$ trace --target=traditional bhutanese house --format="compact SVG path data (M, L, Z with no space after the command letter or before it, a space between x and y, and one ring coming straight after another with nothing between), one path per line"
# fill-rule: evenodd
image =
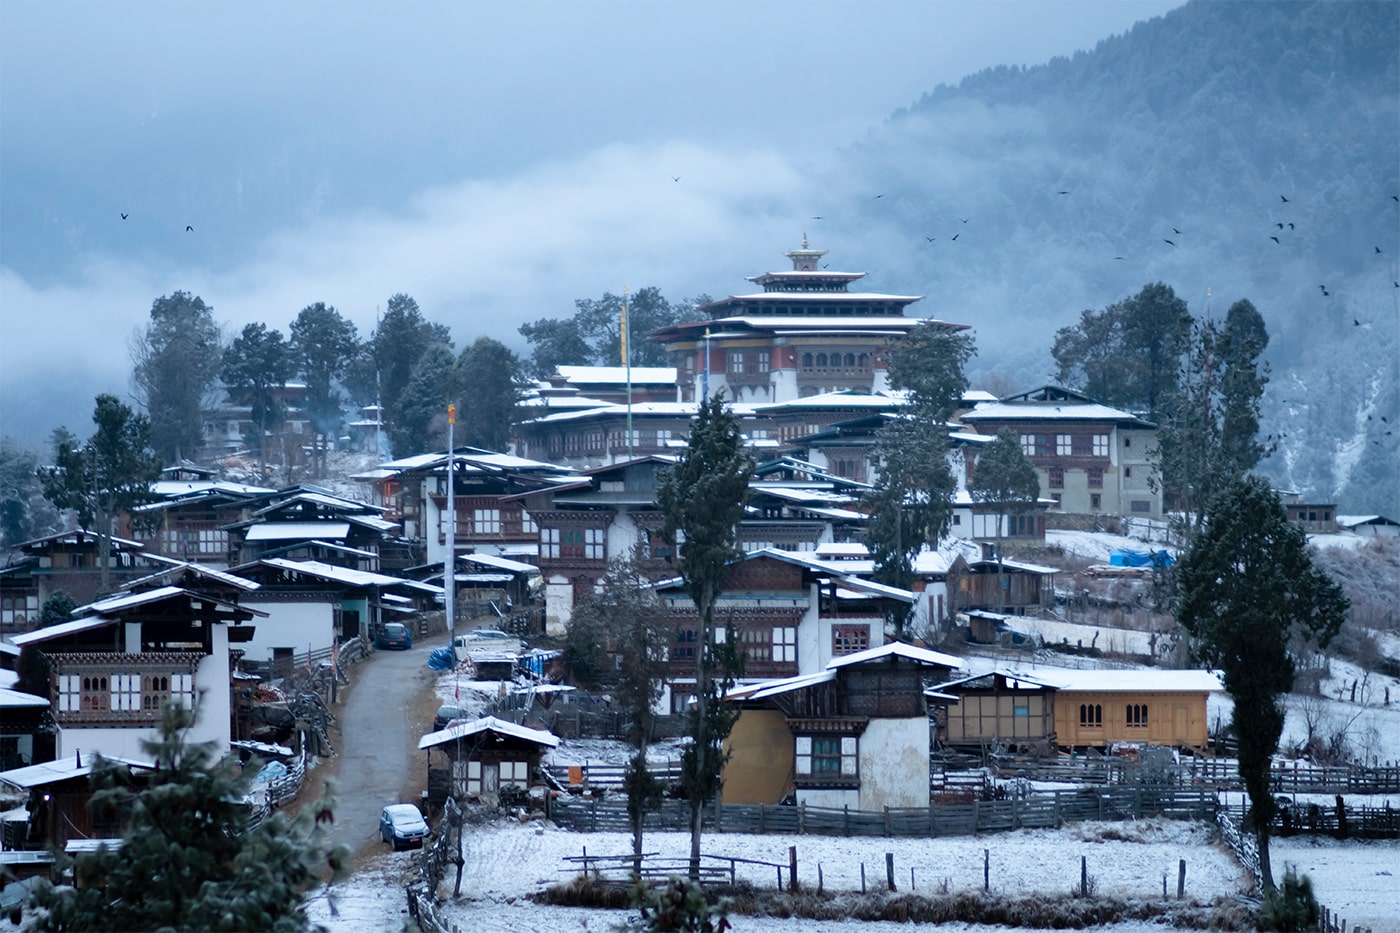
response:
M1205 671L1140 669L1126 670L1064 670L1036 669L1034 677L1058 688L1055 698L1055 728L1058 744L1063 747L1107 746L1119 742L1139 742L1157 745L1203 748L1207 745L1207 701L1209 694L1224 689L1217 674Z
M275 669L290 662L297 653L322 651L353 637L372 638L383 622L402 621L418 612L433 609L443 592L441 586L315 561L296 561L283 558L268 558L235 568L233 573L258 583L258 592L243 599L242 604L262 611L266 617L245 649L245 661L270 664Z
M417 747L428 752L428 783L430 802L441 802L449 794L460 799L480 799L487 803L498 801L501 790L511 786L525 791L532 784L544 754L558 745L559 739L548 731L532 729L489 716L469 722L459 721L440 731L422 735ZM439 766L433 767L436 756Z
M51 665L52 711L57 725L56 758L99 752L109 757L141 754L141 740L157 738L161 708L167 701L198 709L198 716L187 737L190 742L212 742L220 753L228 748L232 731L230 644L250 640L254 627L246 623L264 613L182 587L167 586L143 592L119 594L74 610L75 619L15 637L12 641L23 650L40 650Z
M335 495L318 487L303 484L277 493L267 505L254 511L250 519L223 526L230 535L230 561L237 564L246 564L295 544L310 545L321 542L377 554L382 540L398 530L399 525L382 517L383 509L364 502ZM338 559L333 552L310 554L317 559L333 562ZM377 560L364 569L378 570Z
M947 746L983 748L998 745L1017 751L1035 750L1050 751L1056 744L1055 721L1055 685L1012 671L995 670L946 682L930 688L925 693L936 713L938 741ZM938 702L945 695L956 697L956 702L944 704Z
M48 699L5 686L0 688L0 769L9 770L34 763L36 749L35 734L40 728L50 705Z
M794 793L798 803L824 807L878 810L884 807L922 807L929 802L930 723L923 693L925 677L942 678L963 664L960 658L897 642L831 660L822 672L772 681L731 691L727 698L742 710L725 745L731 756L725 766L722 798L725 803L776 803Z
M4 568L0 568L0 631L24 631L36 624L42 604L55 592L61 590L79 603L96 598L101 586L101 569L99 565L99 534L85 529L76 529L21 543L12 548ZM126 581L147 574L151 568L144 554L144 545L138 541L111 536L108 563L108 587L121 587Z
M20 877L35 874L47 874L52 866L52 857L34 859L37 850L63 849L70 839L119 839L123 826L121 811L94 812L88 805L93 793L90 780L96 756L85 750L77 750L57 760L0 772L0 782L28 793L28 819L20 838L12 840L8 831L2 867ZM157 768L153 762L104 755L108 761L126 767L132 784L139 784Z
M250 518L253 509L267 504L267 497L277 494L274 489L212 479L212 472L185 466L162 471L162 478L151 485L151 493L155 500L120 515L122 533L145 544L148 551L187 561L226 567L230 557L230 536L225 526Z

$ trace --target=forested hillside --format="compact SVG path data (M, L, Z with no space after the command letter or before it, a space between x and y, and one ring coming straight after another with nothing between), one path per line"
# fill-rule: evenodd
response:
M843 205L822 206L811 224L860 239L840 247L882 274L873 283L929 296L919 311L977 326L982 380L995 390L1024 389L1050 378L1052 335L1088 308L1101 308L1160 280L1188 301L1193 315L1221 317L1232 302L1248 297L1268 322L1273 379L1265 395L1263 432L1281 440L1264 470L1280 484L1354 512L1400 513L1400 202L1400 9L1395 3L1193 3L1101 42L1094 50L1032 68L998 67L934 90L841 155L830 187L853 192Z

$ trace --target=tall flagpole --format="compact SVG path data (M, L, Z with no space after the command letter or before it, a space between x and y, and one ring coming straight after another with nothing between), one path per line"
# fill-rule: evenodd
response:
M707 327L704 332L704 352L702 386L702 402L709 400L710 354L710 329Z
M449 647L452 647L455 624L455 529L454 449L455 405L448 405L448 412L447 502L447 551L444 564L445 606L447 633L449 637Z
M626 374L627 414L626 428L628 460L634 459L633 446L632 397L629 334L628 307L628 288L624 284L621 313L621 352Z

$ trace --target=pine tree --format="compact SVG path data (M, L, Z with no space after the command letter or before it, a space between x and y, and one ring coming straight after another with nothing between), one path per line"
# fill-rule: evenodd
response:
M682 782L691 810L690 876L698 879L702 806L720 790L724 757L721 746L733 725L734 713L720 699L738 671L738 658L731 631L721 645L715 634L714 608L728 564L742 555L736 543L754 463L743 449L739 425L719 394L703 401L691 431L688 448L674 468L661 472L656 500L665 518L663 537L679 550L679 568L686 590L696 608L701 628L697 652L696 701L689 713L691 741L682 755Z
M222 353L222 333L212 314L212 309L197 296L180 291L154 300L147 326L132 336L133 381L150 422L152 444L167 463L193 456L202 443L205 411L218 401L212 393L218 380Z
M191 744L185 740L195 714L172 703L163 707L158 738L142 744L159 767L136 786L127 767L100 759L93 771L93 810L122 816L125 823L120 849L104 848L62 863L60 870L70 866L81 885L40 888L35 897L43 910L36 928L49 931L244 930L299 931L308 927L302 905L306 892L319 883L324 869L336 881L349 870L349 852L342 846L328 853L324 823L332 819L331 803L325 799L292 821L275 812L252 827L244 800L253 776L228 758L216 761L213 743Z
M1269 766L1285 721L1281 697L1294 687L1295 664L1290 646L1311 638L1324 647L1339 630L1349 605L1339 585L1312 563L1303 530L1289 521L1275 491L1261 478L1249 477L1232 482L1209 506L1203 527L1174 571L1180 594L1176 617L1189 636L1193 656L1222 673L1225 688L1234 701L1233 727L1239 743L1239 771L1250 799L1250 816L1257 838L1266 889L1273 890L1268 848L1269 827L1276 808L1269 786Z

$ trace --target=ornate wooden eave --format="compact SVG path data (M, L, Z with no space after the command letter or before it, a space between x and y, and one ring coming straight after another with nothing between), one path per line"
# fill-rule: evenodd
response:
M788 730L794 734L835 734L860 736L869 724L869 717L840 716L816 718L804 716L789 716L787 720Z

